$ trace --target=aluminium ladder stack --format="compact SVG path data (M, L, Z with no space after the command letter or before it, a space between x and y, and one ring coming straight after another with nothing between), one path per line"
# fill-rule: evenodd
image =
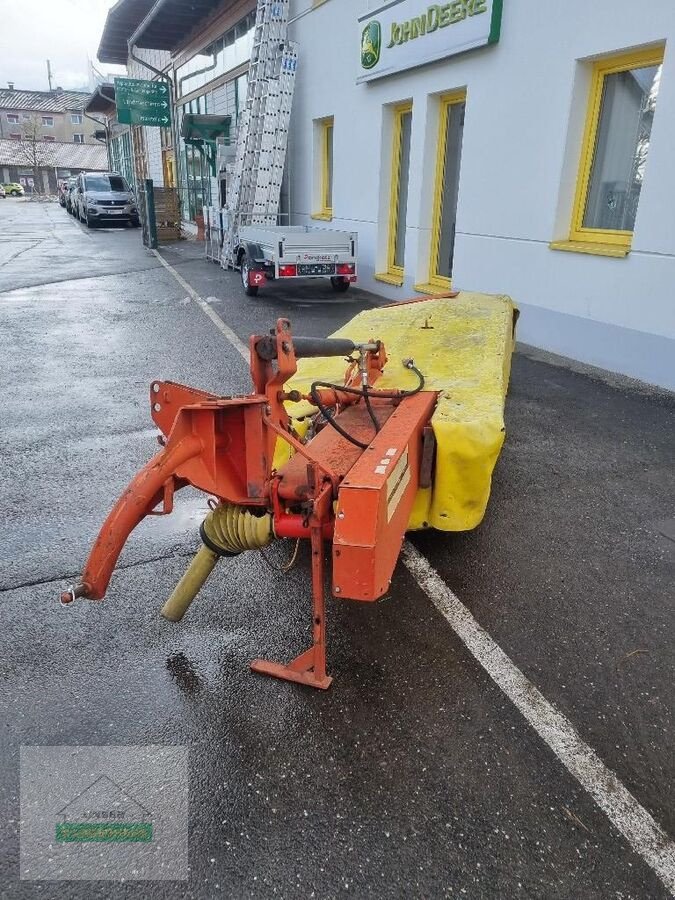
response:
M297 46L287 41L289 0L258 0L255 32L248 76L247 100L239 121L235 159L228 178L227 205L223 218L225 230L221 265L225 268L236 263L233 256L237 243L239 227L243 225L276 225L278 214L297 64Z

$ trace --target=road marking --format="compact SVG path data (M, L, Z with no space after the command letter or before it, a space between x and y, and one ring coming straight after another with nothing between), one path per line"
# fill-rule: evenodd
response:
M572 775L576 778L631 846L655 872L671 894L675 894L675 844L591 748L583 741L570 721L534 686L479 624L468 609L444 582L429 562L410 542L406 541L402 553L403 562L420 587L457 634L470 652L536 731Z
M153 249L152 251L161 264L168 270L193 300L212 321L228 341L244 359L248 363L250 359L249 349L239 338L236 334L211 307L174 268L161 255L158 251Z
M657 875L671 894L675 895L675 844L652 817L581 737L572 724L526 677L476 620L468 609L445 583L430 563L409 541L403 544L402 561L420 587L459 637L476 660L511 701L566 768L592 797L614 826ZM169 263L154 249L156 256L219 329L230 343L249 362L249 350L239 338Z

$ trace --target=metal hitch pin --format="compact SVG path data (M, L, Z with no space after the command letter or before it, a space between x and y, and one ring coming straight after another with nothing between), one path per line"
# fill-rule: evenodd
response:
M68 590L61 593L60 598L60 603L62 606L66 606L72 603L76 599L85 595L88 589L86 584L79 584L77 585L72 585Z

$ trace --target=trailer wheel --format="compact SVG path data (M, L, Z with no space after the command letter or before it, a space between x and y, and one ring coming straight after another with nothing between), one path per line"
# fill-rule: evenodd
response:
M258 295L259 288L249 284L249 265L247 256L245 253L240 256L240 272L242 283L242 285L247 296L253 297Z
M339 293L346 292L349 288L350 282L345 279L341 277L332 277L330 279L333 290Z

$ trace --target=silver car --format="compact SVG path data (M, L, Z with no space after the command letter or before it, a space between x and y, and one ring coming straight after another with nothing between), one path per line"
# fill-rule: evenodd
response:
M98 224L117 222L129 222L137 228L140 224L138 208L132 191L124 178L119 173L105 172L85 173L78 175L77 187L74 192L74 214L90 228Z

